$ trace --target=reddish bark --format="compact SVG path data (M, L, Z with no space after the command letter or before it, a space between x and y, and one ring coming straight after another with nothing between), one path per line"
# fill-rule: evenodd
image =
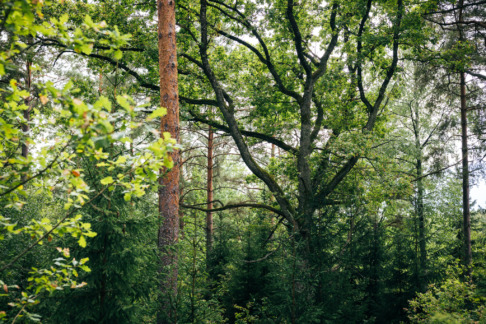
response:
M164 176L159 179L159 202L160 224L158 236L158 246L161 253L161 272L165 274L160 287L164 302L159 316L158 323L166 323L177 322L173 305L177 292L177 277L178 273L177 262L177 255L173 245L178 241L179 227L179 194L180 154L178 150L170 154L174 163L173 169L160 171ZM167 108L167 113L161 120L161 137L163 132L169 132L179 143L179 115L178 92L176 36L175 9L175 0L157 0L158 12L158 41L160 84L160 106Z

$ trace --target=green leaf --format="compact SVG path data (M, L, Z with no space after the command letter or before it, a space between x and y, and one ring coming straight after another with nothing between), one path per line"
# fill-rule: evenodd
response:
M63 92L66 92L70 90L73 86L73 83L70 79L65 85L63 88Z
M118 61L119 60L121 59L123 55L121 51L120 50L116 50L118 51L115 51L114 55L114 59Z
M163 107L160 107L151 113L147 118L148 121L155 119L155 118L165 116L167 113L167 109Z
M86 247L86 240L84 236L82 235L81 235L78 241L78 243L81 247L85 248L83 247Z
M127 111L130 112L131 110L129 99L130 99L128 96L124 95L122 96L117 96L116 99L117 103L123 108Z
M84 21L87 26L92 27L93 27L94 24L90 16L88 15L86 15Z
M93 48L93 44L84 44L79 47L79 48L81 52L87 55L90 55L92 52Z
M107 97L103 96L102 96L95 102L96 103L92 106L97 109L101 109L103 106L106 110L111 111L112 107L111 103Z
M67 22L69 18L68 14L64 14L60 17L59 21L60 25L65 25Z
M110 184L114 182L113 178L110 176L108 177L107 177L103 179L99 182L101 182L101 184L106 185Z
M115 163L116 164L121 164L126 162L127 160L128 159L124 156L120 156Z
M80 268L86 272L91 272L91 270L88 266L84 265L80 266Z

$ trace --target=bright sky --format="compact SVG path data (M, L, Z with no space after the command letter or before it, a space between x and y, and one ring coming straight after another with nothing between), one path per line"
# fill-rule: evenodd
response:
M471 198L471 202L475 200L477 205L483 207L481 208L486 208L486 184L485 180L481 180L478 184L477 186L473 186L470 193Z

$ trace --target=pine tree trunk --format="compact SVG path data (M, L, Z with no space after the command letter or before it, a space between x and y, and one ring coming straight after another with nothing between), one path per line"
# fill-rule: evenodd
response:
M468 149L467 114L466 96L465 73L461 71L460 76L461 117L462 157L462 165L463 209L463 220L464 242L464 262L468 270L467 271L469 276L471 271L470 267L472 260L471 239L470 230L471 232L470 215L470 208L469 193L470 189L469 182L469 172Z
M417 151L416 164L417 190L416 197L416 208L418 220L418 231L419 253L419 285L421 288L425 288L425 277L427 262L426 264L427 257L426 244L425 225L424 202L423 170L423 159L422 146L420 136L420 117L417 105L414 110L415 118L413 121L414 125L415 147Z
M424 193L423 180L422 178L423 174L422 161L421 156L417 161L417 178L418 176L417 185L417 209L419 228L419 248L420 254L419 258L420 266L420 285L423 286L425 282L425 278L427 263L426 239L425 230L425 224L424 201Z
M462 169L463 203L463 211L464 257L464 262L467 268L467 273L469 277L471 274L472 252L471 247L471 237L470 233L471 229L470 218L470 206L469 193L470 189L469 182L469 172L468 149L468 134L466 94L466 84L464 71L460 71L460 91L461 113L461 127L462 149ZM458 28L460 41L464 42L464 34L462 22L463 22L463 9L464 1L462 0L459 3L459 15Z
M213 134L214 136L211 126L209 126L208 133L208 138L207 167L207 208L208 210L206 214L206 242L207 264L209 264L210 253L212 249L213 237L213 217L212 213L213 203Z
M180 153L176 151L171 154L174 164L173 168L167 172L163 169L160 173L165 175L159 179L159 202L160 224L158 236L158 245L161 256L161 271L163 275L160 288L163 301L162 306L157 318L158 323L173 323L177 322L174 304L177 291L177 277L178 273L177 256L174 246L178 239L179 229L179 179ZM157 0L158 14L158 39L160 86L160 106L167 108L167 115L161 119L161 137L163 132L169 132L179 143L179 115L178 92L177 61L176 39L175 0Z

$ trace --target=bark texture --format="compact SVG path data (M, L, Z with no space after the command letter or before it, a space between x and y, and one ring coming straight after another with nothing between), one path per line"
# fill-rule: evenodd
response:
M161 170L161 177L159 181L159 202L160 224L158 235L158 246L161 253L161 271L163 275L160 288L163 300L162 308L158 317L158 323L173 323L177 321L174 309L174 304L177 291L177 278L178 272L176 252L173 245L178 241L179 227L179 193L180 153L176 151L171 154L174 164L173 168L169 170ZM175 5L175 0L157 0L158 16L158 41L160 84L160 106L167 108L167 115L161 119L161 137L164 132L169 132L179 143L179 115L176 36Z

